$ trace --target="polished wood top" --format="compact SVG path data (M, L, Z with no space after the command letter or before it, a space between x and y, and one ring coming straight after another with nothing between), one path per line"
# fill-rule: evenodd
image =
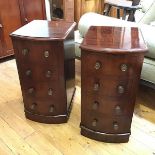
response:
M27 39L38 40L64 40L67 36L73 29L76 25L76 23L74 22L67 22L63 20L53 21L39 20L35 20L31 22L22 27L11 34L9 35L12 37Z
M147 48L140 30L138 28L134 27L119 27L101 26L93 26L91 27L90 27L80 47L83 49L90 51L108 53L116 53L114 54L121 53L125 52L123 53L143 52L147 52L148 49Z

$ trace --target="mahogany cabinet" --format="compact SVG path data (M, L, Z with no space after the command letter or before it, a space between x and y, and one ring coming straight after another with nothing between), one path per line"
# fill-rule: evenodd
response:
M14 48L17 65L21 87L23 98L24 105L25 109L25 114L27 118L38 122L47 123L62 123L67 122L71 110L72 104L72 99L74 94L75 88L75 62L74 39L74 29L76 25L74 22L56 21L34 20L11 34L12 39Z
M28 22L29 22L35 19L44 19L46 18L45 11L45 4L44 0L0 0L0 58L1 58L14 54L11 40L9 36L9 34Z
M138 85L139 80L144 57L144 53L147 52L147 48L143 40L141 33L138 28L110 27L98 27L92 26L88 31L81 45L82 54L81 59L81 126L81 134L85 136L96 140L108 142L126 142L129 140L130 130L132 119Z

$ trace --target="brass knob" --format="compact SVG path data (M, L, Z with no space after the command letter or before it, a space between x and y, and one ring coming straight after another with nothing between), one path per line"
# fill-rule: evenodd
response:
M119 94L123 94L124 92L124 87L122 86L118 86L118 92Z
M99 102L95 101L93 104L92 108L93 110L97 110L99 106Z
M34 110L37 105L36 103L33 103L30 107L31 110Z
M22 53L25 57L29 52L29 50L27 49L24 49L23 48Z
M113 125L114 130L118 130L119 128L119 126L117 122L114 122Z
M128 66L126 64L122 64L121 67L121 71L125 72L126 71L128 70Z
M52 72L51 71L47 71L46 73L46 77L49 78L51 77Z
M121 107L117 105L115 108L115 112L117 115L121 114Z
M50 106L49 112L52 113L54 112L54 105Z
M48 95L51 96L53 95L53 92L51 88L48 90Z
M32 72L30 71L32 70L27 70L25 74L27 75L25 76L30 76Z
M25 22L28 22L28 20L29 19L25 18Z
M45 51L44 53L44 57L47 58L49 57L49 51Z
M34 93L34 88L29 88L28 91L29 95L30 94Z
M99 85L100 87L99 83L95 83L94 86L94 91L98 91L99 89Z
M95 127L97 126L97 119L94 119L92 123L92 126Z
M100 62L96 62L94 68L97 70L101 68L101 63Z

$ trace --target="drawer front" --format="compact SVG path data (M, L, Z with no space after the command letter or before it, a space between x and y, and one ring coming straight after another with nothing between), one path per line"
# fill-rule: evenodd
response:
M92 130L100 132L111 133L123 133L130 132L130 130L132 118L131 116L118 116L112 117L114 116L109 117L105 115L100 113L96 113L89 111L83 111L81 117L81 125L82 125Z
M24 41L18 41L16 47L17 45L16 52L16 58L19 76L22 90L23 98L25 104L25 108L26 110L36 114L43 115L55 115L64 114L66 113L67 105L63 103L65 102L65 94L61 92L65 92L62 82L61 78L63 73L63 64L58 63L60 59L58 51L59 52L63 50L60 44L56 45L52 42L44 42L30 41L26 41L22 40Z
M82 111L91 111L93 113L100 113L109 116L121 116L125 115L128 116L132 116L134 108L134 101L129 97L123 97L119 98L113 97L105 97L97 95L87 95L87 97L83 97L82 101L81 106Z
M132 54L132 56L128 54L124 54L120 55L116 54L87 54L87 52L82 52L82 67L86 72L88 76L92 76L96 75L101 76L107 75L115 76L132 78L140 74L141 68L141 63L143 59L143 56L134 54Z
M99 77L95 78L88 76L90 77L83 77L83 74L82 77L82 94L84 95L101 96L104 98L105 97L116 97L118 98L131 96L131 94L136 90L132 90L134 80L132 79L124 78L112 77L112 76L108 78L109 77Z

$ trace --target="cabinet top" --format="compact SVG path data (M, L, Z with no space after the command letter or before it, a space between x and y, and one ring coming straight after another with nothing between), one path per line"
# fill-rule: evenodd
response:
M24 39L37 40L64 40L68 35L74 28L76 25L76 23L74 22L67 22L62 20L54 21L39 20L35 20L31 22L20 28L14 32L10 34L11 37Z
M104 53L111 53L115 54L124 53L131 53L147 52L147 50L148 50L140 30L138 28L134 27L121 27L103 26L91 26L88 31L80 47L81 49L89 51Z

